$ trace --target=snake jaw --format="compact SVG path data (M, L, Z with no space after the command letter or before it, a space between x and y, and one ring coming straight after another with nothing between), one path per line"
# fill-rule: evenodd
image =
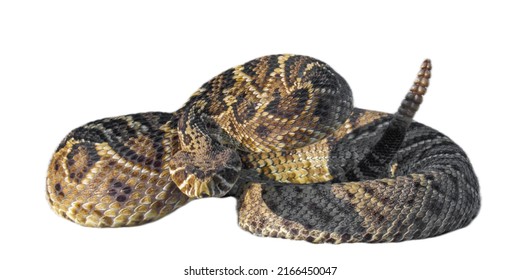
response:
M180 168L171 172L172 179L183 193L188 196L193 198L214 197L222 197L233 187L238 177L238 171L233 170L224 172L232 173L232 177L230 181L226 180L221 174L214 174L211 176L200 178L194 174L186 172L186 168Z
M198 198L209 197L221 197L225 195L233 186L235 182L228 182L222 179L221 175L216 175L212 178L208 178L202 179L197 178L192 174L190 174L187 179L182 182L178 187L183 193L190 197Z
M170 176L181 192L188 196L193 198L212 197L221 197L227 194L238 179L241 168L241 163L236 152L229 152L232 150L224 150L224 151L213 153L207 156L180 151L175 154L170 162Z

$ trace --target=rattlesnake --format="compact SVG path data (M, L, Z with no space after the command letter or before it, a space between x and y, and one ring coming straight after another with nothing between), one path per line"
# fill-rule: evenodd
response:
M55 151L48 169L46 194L53 210L65 218L82 225L93 227L115 227L139 225L159 219L194 199L210 196L216 197L233 196L238 199L239 226L257 235L330 243L357 242L392 242L436 236L465 226L477 215L480 205L478 181L465 152L447 137L433 129L412 120L426 91L431 73L431 63L427 59L423 64L416 80L395 115L354 108L350 87L344 79L325 63L307 56L289 55L272 55L262 57L225 71L202 86L182 108L173 113L150 112L103 119L89 123L70 132Z

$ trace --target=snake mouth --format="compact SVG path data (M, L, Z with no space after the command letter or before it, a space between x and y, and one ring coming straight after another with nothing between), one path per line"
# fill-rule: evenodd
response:
M170 159L169 164L170 177L180 190L186 195L193 198L208 197L222 197L232 188L238 179L241 168L241 162L237 153L230 149L215 151L210 151L207 153L201 153L179 151Z
M220 170L208 170L203 172L189 165L188 166L175 169L170 173L172 179L179 189L182 192L186 195L193 198L212 197L221 197L227 194L238 179L240 170L236 170L235 168L225 167Z

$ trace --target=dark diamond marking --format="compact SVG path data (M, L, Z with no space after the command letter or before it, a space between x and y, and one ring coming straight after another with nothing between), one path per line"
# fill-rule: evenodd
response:
M257 135L261 138L265 139L269 134L269 128L266 126L262 124L260 124L256 129L255 131Z

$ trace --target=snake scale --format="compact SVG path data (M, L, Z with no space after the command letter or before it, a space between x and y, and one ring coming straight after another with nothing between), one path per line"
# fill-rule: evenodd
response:
M463 150L446 136L427 126L412 120L428 88L432 64L428 59L423 63L415 81L395 114L391 114L355 108L350 87L344 79L327 64L311 57L295 55L271 55L259 58L225 71L200 87L182 108L173 113L151 112L107 118L91 122L70 132L59 145L50 162L46 185L47 198L53 210L61 216L81 225L92 227L117 227L141 225L161 218L196 198L235 196L238 200L238 220L240 227L256 235L301 240L317 243L372 242L393 242L437 236L466 226L476 217L480 207L479 184L470 162Z

